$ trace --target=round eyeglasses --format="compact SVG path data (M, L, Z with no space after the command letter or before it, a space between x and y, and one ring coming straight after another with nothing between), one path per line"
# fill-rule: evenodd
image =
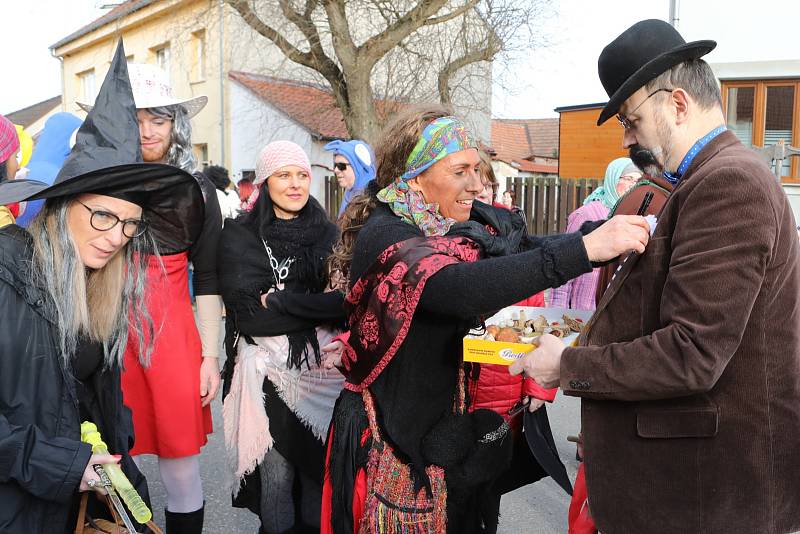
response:
M621 126L626 130L629 130L634 127L630 120L627 116L620 113L618 113L616 117ZM631 111L628 115L632 115L649 99L657 93L665 91L671 92L675 89L662 88L654 91L647 96L644 100Z
M79 201L76 201L84 207L91 213L90 220L90 224L95 230L102 231L108 231L114 228L117 224L122 223L122 234L128 238L133 238L140 237L147 229L147 223L140 219L130 219L122 220L115 214L102 210L95 210Z

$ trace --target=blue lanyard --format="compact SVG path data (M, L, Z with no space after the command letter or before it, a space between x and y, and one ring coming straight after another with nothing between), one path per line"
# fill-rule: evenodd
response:
M664 172L663 175L674 187L678 183L698 153L712 140L728 129L725 124L714 129L696 142L684 157L675 173Z

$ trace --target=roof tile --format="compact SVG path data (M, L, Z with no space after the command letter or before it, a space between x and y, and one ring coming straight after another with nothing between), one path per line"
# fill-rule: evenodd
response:
M546 119L492 119L492 144L497 153L497 159L505 161L516 161L528 159L537 156L552 158L557 157L559 128L559 118L548 118Z
M313 84L236 71L230 71L229 78L237 82L300 124L314 136L322 140L350 138L341 110L337 107L334 96L329 89ZM401 102L376 99L375 102L379 118L384 118L399 111L405 104Z
M533 161L534 157L557 158L558 148L559 118L552 119L493 119L491 138L494 159L505 162L522 171L527 172L546 174L558 174L558 165L537 163Z

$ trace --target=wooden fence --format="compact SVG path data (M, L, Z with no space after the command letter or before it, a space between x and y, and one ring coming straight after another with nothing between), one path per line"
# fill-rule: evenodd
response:
M591 192L602 184L602 179L564 179L544 177L516 177L507 179L506 188L514 191L516 196L516 204L524 213L530 233L540 235L563 233L566 228L568 215L582 205L583 201ZM332 221L336 221L344 191L338 184L335 176L327 176L325 180L325 193L324 206ZM502 187L498 194L502 196Z
M344 189L338 185L338 182L335 176L325 176L325 192L324 207L331 221L336 222L338 215L340 205L344 196Z
M524 213L530 234L543 235L562 233L566 230L568 215L581 206L586 197L595 189L602 184L602 179L565 179L545 177L508 177L506 184L506 189L514 191L517 205ZM499 190L498 195L502 195L503 190Z

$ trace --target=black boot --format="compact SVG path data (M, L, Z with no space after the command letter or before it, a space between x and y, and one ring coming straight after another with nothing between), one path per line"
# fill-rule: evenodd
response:
M166 534L202 534L203 530L204 514L204 506L194 512L184 513L175 513L165 509Z

